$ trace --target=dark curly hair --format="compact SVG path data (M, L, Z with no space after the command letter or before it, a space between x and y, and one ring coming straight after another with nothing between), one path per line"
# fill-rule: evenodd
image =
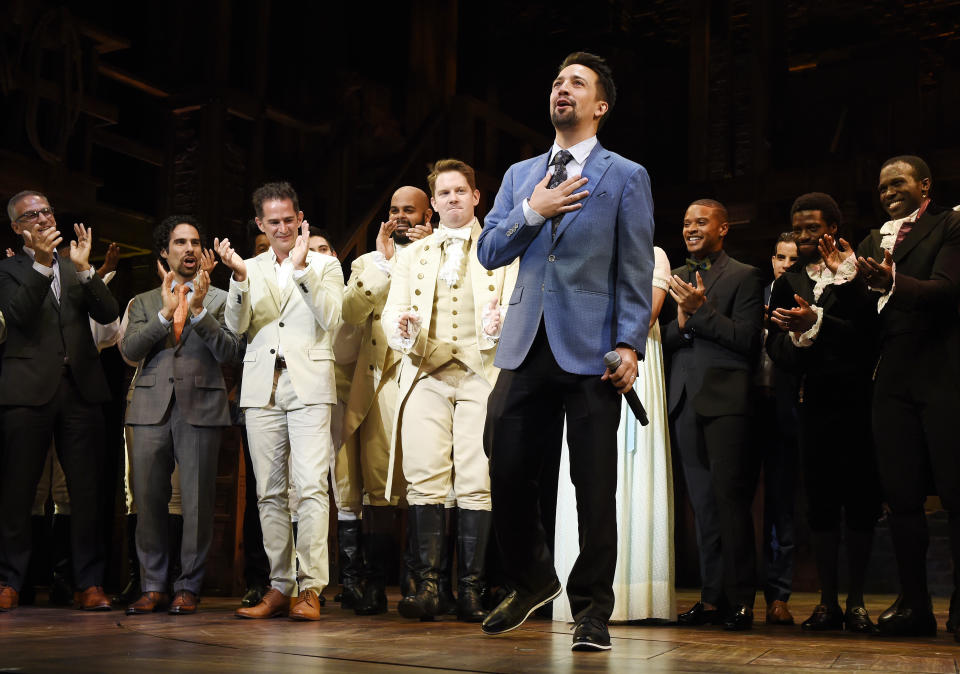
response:
M842 218L841 211L835 200L829 194L818 192L812 192L800 196L794 201L790 212L791 218L796 213L800 211L821 211L824 221L829 225L835 225L839 230L842 225Z
M172 232L178 224L187 224L193 226L198 232L200 236L201 246L204 246L206 242L206 232L197 219L192 216L186 215L171 215L161 221L153 230L153 243L155 252L158 257L162 257L160 252L167 250Z

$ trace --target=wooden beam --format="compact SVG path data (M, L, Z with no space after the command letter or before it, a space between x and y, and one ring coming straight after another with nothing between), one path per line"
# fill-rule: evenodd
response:
M148 146L138 141L127 138L103 128L95 128L92 134L94 143L103 147L155 166L161 167L165 165L165 155L164 150Z
M158 98L166 98L170 96L170 93L153 84L149 83L139 76L134 75L114 66L101 62L98 66L98 72L108 78L144 92L151 96Z

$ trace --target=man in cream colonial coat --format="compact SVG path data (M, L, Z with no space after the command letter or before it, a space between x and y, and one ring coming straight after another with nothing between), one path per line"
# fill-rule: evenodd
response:
M351 474L349 480L362 490L362 537L364 586L360 597L350 586L345 572L342 608L353 608L358 615L382 614L387 611L385 562L395 545L396 518L402 478L397 469L398 456L391 453L391 440L396 404L399 355L389 348L380 319L387 300L397 250L432 231L429 224L432 213L426 193L416 187L406 186L398 189L392 196L388 220L381 224L376 243L376 250L356 258L352 264L350 279L344 292L343 319L346 326L358 326L363 332L343 425L342 442L338 449L336 472L341 475L345 466ZM338 525L338 542L342 548L351 544L349 533L357 525L340 521ZM389 489L388 474L398 482L398 489Z
M382 325L391 347L402 353L392 450L394 454L402 448L402 468L408 487L409 521L416 539L415 579L418 592L400 601L399 612L409 618L429 619L441 612L438 582L444 547L444 505L452 485L459 511L458 549L459 569L458 618L477 622L484 617L480 599L484 583L484 562L491 523L488 463L481 444L487 399L498 374L493 362L502 319L500 300L511 292L516 276L516 267L487 272L476 258L476 240L482 228L473 213L479 199L473 169L459 160L439 160L428 178L433 195L432 204L440 215L440 227L434 234L405 248L396 259Z
M296 193L288 183L268 183L253 193L258 227L267 235L272 248L245 262L235 254L228 240L214 242L225 265L233 270L225 316L228 328L247 337L240 405L245 411L247 433L257 487L257 497L265 548L271 567L271 588L257 606L237 609L237 617L264 618L289 614L292 620L319 620L319 596L329 581L327 540L329 519L328 473L332 455L330 424L336 393L331 333L340 320L343 291L343 272L336 258L308 251L309 227L299 210ZM296 554L288 501L288 473L299 497ZM289 610L289 599L299 588L299 601Z

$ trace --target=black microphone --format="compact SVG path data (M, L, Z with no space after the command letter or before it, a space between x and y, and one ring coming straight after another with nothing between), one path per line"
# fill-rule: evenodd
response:
M635 416L642 426L648 425L649 421L646 413L636 391L632 389L628 392L623 394L630 408ZM622 359L619 353L615 351L610 351L604 355L604 362L608 372L613 373L621 366Z

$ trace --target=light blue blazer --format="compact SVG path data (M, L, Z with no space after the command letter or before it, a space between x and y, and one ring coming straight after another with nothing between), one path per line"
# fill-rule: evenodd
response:
M516 369L525 360L543 318L550 347L560 367L567 372L585 375L603 374L603 355L619 344L630 345L642 357L645 347L651 308L654 222L649 176L643 167L597 144L589 155L582 175L589 179L584 189L589 191L581 209L565 215L558 226L556 239L552 241L550 220L535 227L525 221L522 204L547 172L549 153L513 165L507 170L492 210L487 214L477 245L478 260L488 269L496 269L520 258L519 275L502 330L495 365L503 369Z

